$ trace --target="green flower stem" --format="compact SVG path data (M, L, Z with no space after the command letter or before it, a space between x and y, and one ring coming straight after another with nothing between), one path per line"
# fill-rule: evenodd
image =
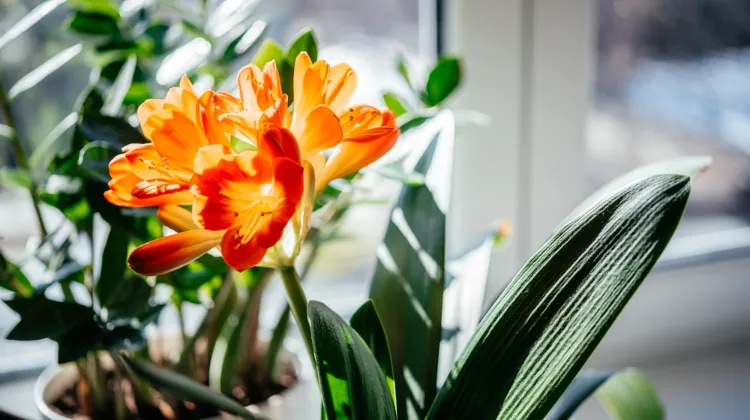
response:
M294 316L304 340L308 354L311 360L313 368L316 366L313 349L312 337L310 325L307 316L307 300L301 285L299 277L294 267L283 267L279 269L286 292L290 308Z
M30 179L29 190L41 233L42 239L47 236L48 232L41 214L40 204L40 200L37 189L37 185L33 180L29 164L23 150L22 144L18 136L15 121L12 113L10 101L7 96L2 81L0 77L0 101L2 104L2 110L6 125L11 128L10 140L16 163L24 170L28 173Z

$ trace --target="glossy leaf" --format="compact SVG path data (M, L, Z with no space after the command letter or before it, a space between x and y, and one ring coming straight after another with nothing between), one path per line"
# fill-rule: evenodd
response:
M119 19L120 15L116 6L108 0L67 0L68 6L75 10L87 12L97 13L109 16L115 19Z
M249 411L231 398L223 395L187 377L149 363L123 356L125 361L135 374L141 377L160 391L180 399L213 406L217 408L245 419L256 419Z
M626 369L616 374L604 383L596 392L596 396L612 420L661 420L665 417L662 404L651 382L646 375L634 369Z
M72 31L84 35L97 36L114 35L119 33L117 20L108 14L93 12L76 11L69 23L68 28Z
M444 113L433 127L436 131L425 135L426 144L416 151L406 169L425 176L425 185L403 187L391 216L383 242L377 253L377 265L370 289L370 294L385 329L390 347L395 376L399 416L407 419L407 413L416 413L417 417L424 416L436 392L439 349L442 333L442 304L445 276L445 244L446 212L450 198L451 169L454 135L452 114ZM404 376L408 370L410 376L409 387Z
M128 144L133 143L148 143L144 136L123 119L91 113L85 113L81 119L80 126L82 133L87 137L89 141L101 141L112 145L113 148L119 149Z
M52 73L61 67L79 54L82 50L82 44L77 44L61 51L28 73L15 83L8 91L8 99L12 100L25 91L34 87Z
M306 29L300 33L291 44L287 50L286 55L286 60L292 65L294 65L297 56L302 52L307 52L313 62L317 62L318 50L317 41L312 30L310 29Z
M47 0L37 6L17 22L0 37L0 49L19 36L47 15L53 11L59 6L65 2L65 0Z
M383 94L383 99L387 107L392 111L393 111L396 117L400 117L410 111L409 110L402 100L395 94L391 92L387 92Z
M395 405L396 397L396 393L394 377L390 351L384 329L379 316L372 301L368 300L353 314L350 320L350 325L363 339L378 362L383 373Z
M461 64L458 58L452 57L442 57L430 73L426 84L423 98L427 106L435 106L440 104L454 91L461 81Z
M322 303L310 300L308 307L308 316L312 332L313 346L325 412L328 419L355 419L359 420L376 419L388 420L396 418L396 412L389 388L379 364L361 337L335 313Z
M522 268L485 317L448 377L428 415L428 419L474 418L516 419L521 418L543 418L568 386L655 263L670 239L683 213L690 192L690 178L679 175L658 175L641 180L615 192L561 228Z

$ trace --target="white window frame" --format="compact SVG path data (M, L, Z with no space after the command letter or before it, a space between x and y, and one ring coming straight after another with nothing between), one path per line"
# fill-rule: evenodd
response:
M464 62L464 84L454 103L456 108L477 110L489 116L489 125L462 127L456 142L453 197L449 219L449 241L452 251L459 250L495 220L505 217L512 222L513 231L506 247L493 258L485 304L492 301L532 253L546 240L557 225L587 194L585 137L595 55L596 3L592 0L446 0L444 34L447 51L458 54ZM738 232L719 232L701 237L675 237L654 271L628 305L592 359L593 365L614 367L635 364L640 360L699 350L749 338L750 308L745 299L750 293L750 282L746 281L750 237Z

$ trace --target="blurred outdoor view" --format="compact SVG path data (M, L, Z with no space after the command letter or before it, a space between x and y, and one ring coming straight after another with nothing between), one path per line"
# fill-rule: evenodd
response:
M706 154L714 156L714 164L700 183L695 183L684 231L692 226L699 231L723 230L745 225L750 217L750 48L750 0L599 0L598 27L596 38L597 59L594 73L594 96L588 126L587 148L589 155L591 189L625 171L648 162L685 155Z

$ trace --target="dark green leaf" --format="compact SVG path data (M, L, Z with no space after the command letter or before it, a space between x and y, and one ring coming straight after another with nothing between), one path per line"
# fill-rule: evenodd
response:
M392 213L382 246L378 250L378 259L370 290L370 297L373 301L383 323L390 347L395 376L398 401L398 411L401 417L407 418L406 401L411 403L418 416L424 416L436 392L438 359L441 336L442 302L445 278L445 238L446 220L445 211L450 194L450 180L454 134L452 118L447 113L441 124L435 124L436 134L429 133L429 142L416 165L411 171L425 175L432 172L434 182L418 186L404 186ZM403 373L408 369L412 378L408 387Z
M390 351L384 329L380 320L380 318L372 301L368 299L352 316L350 322L351 327L361 336L378 362L384 375L393 400L395 405L396 397L396 391Z
M108 170L109 163L120 151L105 141L95 141L85 145L81 150L77 162L79 166L90 179L106 184L110 180L109 169Z
M108 143L119 152L120 148L131 143L147 143L148 141L134 128L124 119L90 113L85 113L81 119L80 126L82 133L91 141L99 141Z
M391 92L387 92L383 94L383 99L387 107L392 111L393 111L396 117L400 117L410 111L409 110L401 99L395 94Z
M12 86L8 91L8 99L12 100L25 91L35 86L52 73L61 67L79 54L82 50L82 44L77 44L61 51L25 75Z
M266 23L262 21L256 21L248 29L243 31L233 40L228 44L221 56L221 61L225 63L230 63L237 58L240 57L250 50L261 38L267 27Z
M59 6L65 2L65 0L49 0L41 3L22 18L16 22L13 26L6 30L4 34L0 38L0 49L16 38L57 8Z
M431 119L431 116L419 115L410 115L406 114L403 118L399 119L404 121L400 122L399 129L400 127L401 135L412 129L420 126Z
M85 324L94 319L94 311L89 307L71 302L61 302L50 300L40 294L30 298L17 298L4 302L20 316L21 320L5 338L12 340L25 341L37 340L47 338L58 340L79 324Z
M361 337L336 314L320 302L310 301L308 307L308 317L310 321L316 363L326 415L330 419L396 419L396 413L386 379L377 361Z
M97 349L103 335L103 331L99 327L93 317L89 317L68 330L61 336L55 340L58 344L58 363L61 364L75 361L81 358L91 351Z
M307 52L313 62L317 62L318 52L317 42L312 29L305 29L296 37L287 50L285 55L288 62L293 66L298 55L302 52Z
M580 405L616 372L608 371L606 372L585 372L577 376L553 407L545 418L547 420L565 420L569 419Z
M117 226L112 225L103 251L100 268L96 282L96 292L102 307L110 307L134 286L131 281L126 282L124 277L127 269L126 263L128 252L129 239L125 232ZM136 279L139 283L144 283L141 279Z
M248 141L242 140L234 136L230 136L230 146L236 153L240 153L244 151L253 151L258 150L256 146Z
M76 11L73 16L68 26L70 30L84 35L99 36L119 34L118 24L116 19L109 15L95 12L90 13L88 12Z
M75 10L97 13L108 16L116 20L120 18L119 12L116 6L108 0L67 0L68 6Z
M444 57L439 59L437 64L430 73L425 88L425 104L429 106L436 106L442 103L455 89L459 84L461 80L461 64L458 58L451 57Z
M214 391L190 378L165 369L159 368L149 363L133 359L123 356L125 361L135 374L146 380L153 386L163 392L178 398L184 400L211 405L229 413L234 414L246 419L256 419L253 415L241 405L232 399Z
M448 377L429 413L428 419L475 418L519 419L544 417L565 390L660 256L678 224L689 196L690 178L679 175L659 175L643 179L615 192L561 228L522 268L485 317Z
M170 28L169 23L158 22L150 25L144 33L143 38L149 41L149 49L152 54L160 55L168 51L169 47L166 42L166 35Z
M650 380L642 373L634 369L626 369L616 374L608 380L597 390L596 395L605 410L613 420L664 420L664 413L661 402Z

